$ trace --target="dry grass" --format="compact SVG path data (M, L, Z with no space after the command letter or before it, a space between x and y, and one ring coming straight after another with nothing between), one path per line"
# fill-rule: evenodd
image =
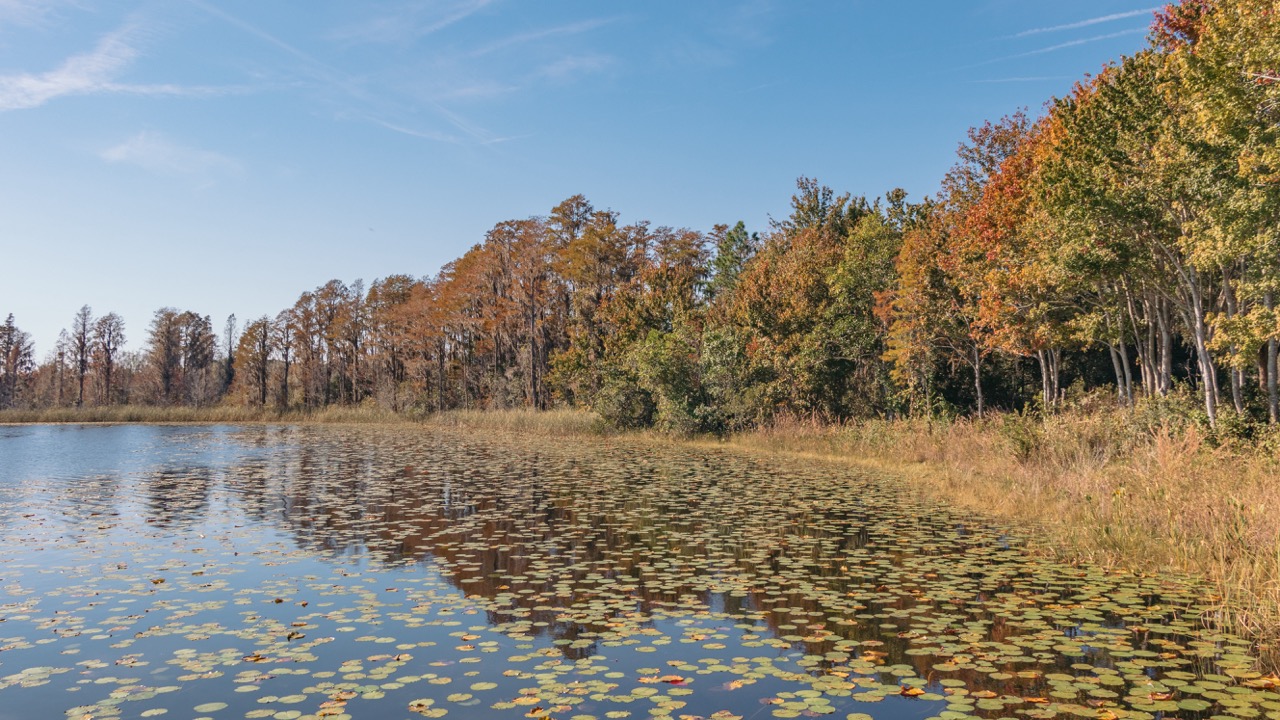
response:
M609 429L595 413L580 410L562 409L539 411L524 409L503 410L455 410L428 415L424 420L425 424L446 427L564 437L598 436L611 433Z
M221 423L420 423L431 426L558 436L602 435L610 432L597 415L586 411L562 409L541 412L524 409L498 410L456 410L424 415L396 412L370 404L358 406L333 406L313 411L232 406L190 407L167 407L127 405L77 408L56 408L33 410L8 409L0 411L0 424L61 423L187 423L198 424Z
M1036 530L1041 549L1062 559L1147 572L1184 573L1207 579L1220 598L1218 615L1205 619L1257 640L1265 665L1280 666L1280 466L1266 441L1247 447L1213 442L1188 422L1152 424L1138 412L1068 412L1045 420L1008 415L981 421L932 422L928 421L871 422L835 428L791 421L729 439L733 446L844 459L890 471L925 493L961 508Z

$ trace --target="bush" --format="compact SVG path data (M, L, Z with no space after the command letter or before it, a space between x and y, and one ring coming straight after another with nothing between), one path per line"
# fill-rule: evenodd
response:
M649 391L639 386L633 378L615 375L608 378L595 397L592 407L606 423L614 427L622 429L634 429L647 428L653 425L657 408L652 395Z
M1044 422L1038 417L1028 413L1017 414L1012 413L999 416L996 428L1003 439L1007 444L1013 456L1022 463L1035 457L1043 444L1044 436Z

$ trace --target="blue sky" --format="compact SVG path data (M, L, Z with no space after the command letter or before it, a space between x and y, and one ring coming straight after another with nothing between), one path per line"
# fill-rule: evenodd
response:
M790 0L595 2L504 0L307 0L0 0L0 316L12 312L43 358L80 305L124 316L130 348L141 348L153 311L166 305L211 315L217 328L233 312L243 321L290 306L300 293L334 278L371 281L390 274L432 275L501 220L543 213L577 192L630 220L701 229L741 219L758 231L786 213L796 177L809 175L838 190L873 196L901 186L917 199L935 190L967 128L1026 106L1033 112L1085 74L1142 46L1155 3L1138 1L938 0L795 2Z

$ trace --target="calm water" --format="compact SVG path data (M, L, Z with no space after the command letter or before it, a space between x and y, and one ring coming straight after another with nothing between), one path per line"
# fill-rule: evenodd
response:
M696 452L603 441L577 444L389 427L0 427L0 718L514 718L733 717L946 718L1280 718L1280 694L1253 670L1246 642L1200 628L1201 591L1177 579L1113 575L1039 560L1016 540L911 497L889 482L832 466L791 467L714 451Z

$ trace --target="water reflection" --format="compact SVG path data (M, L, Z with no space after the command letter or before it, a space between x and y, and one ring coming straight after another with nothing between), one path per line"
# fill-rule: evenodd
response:
M559 638L610 637L611 622L628 613L651 614L656 608L692 604L715 608L762 626L810 655L827 657L813 671L829 671L848 658L833 649L840 640L857 642L877 670L903 664L924 678L943 672L1007 695L1041 692L1044 674L1080 666L1112 668L1118 653L1149 652L1150 631L1123 632L1122 642L1085 642L1094 635L1110 640L1129 622L1180 623L1181 609L1195 605L1195 591L1172 591L1165 609L1152 611L1159 582L1147 582L1129 604L1098 608L1061 599L1118 589L1120 581L1040 564L1002 532L968 524L862 476L829 468L822 482L720 452L695 455L619 445L597 460L531 442L498 448L460 438L431 438L448 449L424 455L412 436L374 443L303 430L294 461L268 468L246 464L234 470L242 485L276 483L281 518L300 547L365 557L384 564L431 562L460 590L507 604L492 620L518 615L534 620L532 634ZM965 652L947 651L946 644L992 646L976 665ZM594 652L595 645L561 646L570 659ZM1081 640L1069 653L1054 647L1060 638Z
M212 472L209 468L195 467L154 470L145 476L150 512L146 522L164 527L199 522L207 508L212 484Z
M532 643L573 664L659 640L660 662L692 673L695 653L714 667L739 668L762 652L773 652L791 668L768 681L821 678L823 692L869 701L904 692L942 703L958 716L1146 714L1213 715L1227 679L1250 680L1238 640L1199 628L1200 590L1176 579L1125 577L1045 562L1000 530L974 524L882 480L828 464L804 469L725 453L606 442L584 448L519 438L486 439L408 428L265 427L132 428L38 429L0 435L0 450L24 460L0 465L0 522L63 522L73 543L131 541L94 560L111 570L102 576L132 594L215 592L213 604L188 593L181 616L223 611L221 603L257 603L242 622L262 623L271 638L236 656L248 664L286 653L279 645L319 642L354 613L372 626L398 615L443 624L453 611L437 592L398 595L395 578L413 572L442 580L467 598L466 608L516 643ZM358 604L313 614L302 596L351 590ZM78 549L60 549L62 535L34 535L25 541L29 560L59 549L75 567ZM150 557L164 557L150 577L138 577L132 567ZM340 583L325 586L315 563L337 567ZM245 564L235 582L203 574ZM190 575L179 589L167 584L175 567ZM185 636L198 639L218 634L206 623ZM51 447L63 448L54 463L39 457ZM755 682L758 672L734 669ZM274 549L277 536L292 549ZM269 601L246 599L265 591Z

